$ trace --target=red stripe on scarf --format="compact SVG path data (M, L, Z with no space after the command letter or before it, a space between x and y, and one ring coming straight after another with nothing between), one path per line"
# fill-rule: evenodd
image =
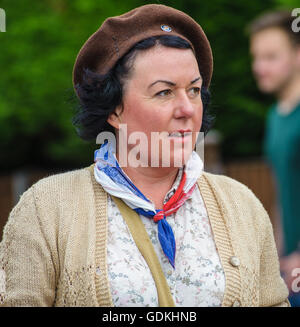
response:
M163 210L159 211L153 218L154 222L157 222L167 216L177 211L184 201L184 199L183 198L187 195L183 192L183 188L185 184L186 180L186 175L184 171L183 175L180 183L175 193L174 194L167 203L163 205ZM188 192L189 194L192 192Z
M170 199L163 207L163 211L165 212L171 209L175 204L185 193L183 193L183 188L185 184L186 180L186 175L184 171L183 174L180 184L177 189L173 196Z

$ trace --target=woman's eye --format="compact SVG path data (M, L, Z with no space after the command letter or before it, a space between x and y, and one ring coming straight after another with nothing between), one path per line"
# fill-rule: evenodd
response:
M198 87L194 87L190 89L189 92L192 96L196 96L200 95L201 91L202 90Z
M156 92L156 96L158 96L163 97L168 95L171 94L171 90L169 89L165 89L167 90L163 90L157 93Z

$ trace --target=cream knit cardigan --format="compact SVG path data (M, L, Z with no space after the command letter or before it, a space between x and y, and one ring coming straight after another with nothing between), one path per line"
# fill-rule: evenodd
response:
M95 180L93 174L93 167L73 171L43 178L23 194L19 202L12 211L4 230L3 239L0 245L0 305L5 306L113 306L107 271L107 194ZM279 274L279 263L273 236L272 226L266 212L261 204L247 187L228 177L205 173L198 179L198 185L206 206L217 248L225 274L225 291L222 306L289 306L287 288ZM232 265L232 256L238 257L240 265Z

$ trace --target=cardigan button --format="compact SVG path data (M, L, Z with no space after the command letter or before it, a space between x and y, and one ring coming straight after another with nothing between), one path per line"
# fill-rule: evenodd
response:
M241 305L241 304L239 300L235 300L233 304L232 303L232 307L240 307Z
M238 257L234 256L233 256L231 257L230 257L229 261L232 266L237 267L240 265L240 261Z
M96 275L100 276L101 275L101 271L100 267L96 267Z

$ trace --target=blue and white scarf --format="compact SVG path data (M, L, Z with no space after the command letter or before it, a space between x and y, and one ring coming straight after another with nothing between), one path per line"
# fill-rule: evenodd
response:
M175 268L175 261L176 245L174 235L172 230L166 219L167 216L177 211L182 204L190 197L203 170L203 163L201 159L194 150L183 169L182 178L177 190L170 200L165 204L163 209L156 210L154 204L137 188L119 165L116 156L115 148L113 142L105 142L95 153L94 162L95 160L94 174L96 181L100 184L106 192L123 200L128 206L139 214L152 219L158 224L158 237L163 251L173 268Z

